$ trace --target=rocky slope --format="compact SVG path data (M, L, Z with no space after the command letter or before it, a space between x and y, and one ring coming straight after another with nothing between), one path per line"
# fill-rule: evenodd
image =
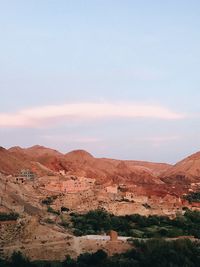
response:
M8 174L15 174L23 168L29 168L41 176L50 173L54 173L63 170L67 173L79 176L83 176L97 179L99 182L106 183L114 182L123 183L123 182L141 184L159 184L163 182L159 179L159 174L171 166L167 164L146 162L140 161L126 161L102 158L96 158L86 151L81 150L77 150L64 154L52 149L47 148L40 146L33 146L33 147L24 149L19 147L14 147L7 150L1 147L0 156L0 172Z
M195 182L200 182L200 152L196 152L198 153L193 154L167 169L162 175L162 180L167 183L169 183L178 184L176 183L183 184L189 184Z
M109 212L118 215L124 215L137 213L143 215L155 215L175 216L178 212L182 212L182 207L194 208L183 199L183 194L188 192L193 182L200 182L200 153L196 153L172 166L167 164L138 161L127 161L103 158L96 158L86 151L78 150L63 154L55 150L39 146L35 146L27 149L16 147L8 149L0 148L0 172L7 175L0 175L0 212L9 212L14 211L19 213L21 218L16 222L6 222L0 223L0 230L1 234L0 243L4 248L5 256L11 255L14 250L19 249L26 255L32 259L63 259L67 253L75 257L81 253L94 249L100 245L106 248L106 244L102 243L98 240L89 245L88 239L74 237L71 230L62 226L63 220L68 223L68 214L59 215L51 211L60 211L63 207L67 207L70 213L83 213L95 209L103 208ZM34 180L27 179L23 184L13 176L6 176L15 174L23 168L28 168L38 174ZM43 201L49 198L54 198L50 209ZM58 171L65 171L64 175L60 175ZM74 188L71 192L69 187L74 184ZM85 180L90 180L85 188ZM119 247L123 250L126 243ZM108 247L108 253L113 252Z
M28 158L20 152L21 153L13 153L6 149L2 147L0 147L0 171L1 173L12 174L16 173L19 170L23 168L26 168L30 166L30 162L26 159Z
M77 150L64 154L52 149L37 145L29 148L14 147L7 150L1 147L0 150L0 172L7 174L15 174L20 170L24 168L29 168L38 174L38 176L50 174L54 174L62 170L69 174L97 179L101 183L122 183L146 185L161 184L188 184L200 181L200 152L194 154L172 166L164 163L155 163L142 161L120 160L101 158L95 158L89 153L83 150Z

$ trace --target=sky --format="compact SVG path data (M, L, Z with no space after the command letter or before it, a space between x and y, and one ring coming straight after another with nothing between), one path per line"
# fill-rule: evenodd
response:
M97 157L108 157L122 159L133 159L174 163L195 152L200 150L200 40L200 0L170 0L166 1L154 0L41 0L0 0L0 145L7 148L14 146L28 147L37 144L54 148L64 153L76 149L84 149Z

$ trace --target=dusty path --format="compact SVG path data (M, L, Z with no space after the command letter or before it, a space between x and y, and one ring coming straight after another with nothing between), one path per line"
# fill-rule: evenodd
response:
M75 250L77 254L80 255L82 251L80 245L80 237L74 237L73 248L74 252Z
M47 245L49 246L53 246L62 244L66 244L67 241L66 240L62 240L52 241L46 240L48 241L42 242L41 241L30 243L32 244L21 243L17 245L6 246L3 248L5 252L5 250L11 250L13 251L18 249L23 246L25 246L26 249L32 249L45 246Z

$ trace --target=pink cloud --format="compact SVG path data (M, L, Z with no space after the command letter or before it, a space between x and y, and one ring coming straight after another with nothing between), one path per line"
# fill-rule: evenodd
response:
M96 103L89 102L85 103L75 103L60 105L52 105L32 108L28 109L20 110L15 113L0 113L0 127L39 127L48 124L52 121L57 120L61 120L65 121L66 119L75 120L89 119L91 120L113 118L149 118L171 120L175 120L184 118L184 115L170 110L170 109L161 106L155 105L151 105L131 103Z

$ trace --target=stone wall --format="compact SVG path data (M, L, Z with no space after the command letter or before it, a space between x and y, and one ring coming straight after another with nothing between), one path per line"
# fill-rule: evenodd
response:
M91 189L94 185L95 181L94 179L84 178L73 178L75 179L59 180L59 179L52 181L48 182L45 186L45 189L49 191L67 193L76 193L84 191Z
M110 186L106 187L106 192L108 193L117 194L118 192L118 185L113 185L115 186Z
M125 199L131 201L133 201L137 203L143 203L143 204L148 202L148 197L146 196L139 196L131 192L126 192L124 198Z

